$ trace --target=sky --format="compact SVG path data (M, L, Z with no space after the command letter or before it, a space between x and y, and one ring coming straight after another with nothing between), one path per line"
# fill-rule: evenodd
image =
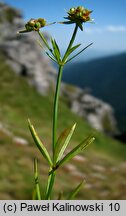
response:
M27 21L31 18L36 18L40 17L44 18L49 22L59 21L63 21L67 11L72 7L83 6L88 9L93 10L91 16L94 20L94 24L88 23L84 24L84 31L79 30L76 40L76 44L81 43L83 47L92 42L93 42L92 48L89 48L93 55L97 55L99 52L99 55L106 54L126 52L126 48L126 0L84 0L36 0L5 0L5 2L19 9L23 12L24 20ZM48 32L55 38L59 45L62 50L64 50L68 43L72 32L74 27L73 25L66 25L57 24L43 28L43 30Z

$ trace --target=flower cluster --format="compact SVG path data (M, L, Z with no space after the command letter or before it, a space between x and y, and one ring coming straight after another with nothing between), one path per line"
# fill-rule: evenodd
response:
M85 7L79 6L76 8L75 7L70 9L68 12L68 17L65 17L71 21L73 21L77 23L81 22L79 23L81 23L89 21L91 21L90 14L92 11L89 10L84 8Z
M67 12L68 16L67 17L63 17L69 21L67 21L59 22L62 24L71 24L75 23L82 31L83 29L83 28L82 24L88 21L94 21L90 18L90 14L93 12L81 6L77 6L79 7L75 7L69 8L71 9Z
M26 31L29 31L27 32L32 31L37 31L41 28L45 26L46 26L46 20L42 18L37 18L39 19L30 19L25 25Z

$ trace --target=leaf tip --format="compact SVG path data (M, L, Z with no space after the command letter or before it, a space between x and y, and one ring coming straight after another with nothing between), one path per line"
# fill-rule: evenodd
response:
M91 142L94 142L95 138L96 137L92 137Z
M76 127L77 123L74 123L73 127L73 131Z
M28 118L27 122L28 120L28 125L31 125L31 122L29 118Z

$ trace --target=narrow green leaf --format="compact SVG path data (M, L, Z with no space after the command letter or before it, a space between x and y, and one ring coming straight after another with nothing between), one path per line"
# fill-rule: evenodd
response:
M58 158L62 159L61 158L69 142L75 128L76 124L75 124L71 127L73 128L66 128L60 135L56 143L56 145L54 155L54 165L58 160Z
M49 51L53 54L53 52L49 45L47 41L43 35L43 33L39 31L38 32L38 33L43 42Z
M82 23L78 22L77 24L81 30L82 32L83 30L83 28Z
M78 193L82 187L85 181L84 180L78 185L77 186L69 195L67 199L67 200L71 200L75 198L75 197Z
M55 24L57 22L54 22L46 24L46 26L49 26Z
M18 31L17 34L24 33L25 33L32 32L25 29L22 30Z
M52 57L54 56L51 56L47 51L46 53L49 57L50 58L55 62L57 63L57 61Z
M79 52L72 57L67 60L66 63L70 61L74 58L80 54L90 46L94 43L91 43L85 47Z
M57 22L60 24L72 24L76 22L73 21L65 21L61 22ZM64 18L65 18L65 17L64 16Z
M53 38L51 36L52 49L53 47L52 51L53 49L53 54L57 60L57 58L55 54L55 44Z
M36 158L34 160L34 174L35 186L33 194L33 200L41 200L41 196L39 183L38 176L38 162Z
M39 45L44 51L47 55L47 56L57 63L57 62L52 55L51 55L46 51L44 47L39 40L36 40L36 41ZM51 51L51 53L52 53L52 52Z
M55 146L54 157L54 163L55 165L58 156L59 150L60 152L61 146L62 146L64 141L66 137L69 133L69 128L66 129L62 132L58 138L58 139Z
M55 46L57 51L60 57L60 51L58 45L54 39Z
M56 144L56 153L55 158L56 156L56 162L58 162L62 157L65 151L65 150L69 143L75 129L76 125L75 123L71 128L69 128L62 132ZM61 146L61 150L60 148Z
M64 157L64 158L57 162L56 166L57 168L65 163L71 159L78 154L90 144L95 140L95 138L90 136L87 138L78 145L65 156Z
M68 56L80 46L82 44L79 44L74 46L70 49L69 49L65 57L66 57L66 60Z
M36 41L43 50L44 48L44 52L45 51L44 47L41 42L37 39Z
M29 119L28 122L28 123L30 131L36 145L40 151L43 156L47 161L50 165L51 166L52 166L52 162L48 152L39 138L33 126L30 121Z
M55 57L59 62L60 59L60 51L58 46L54 38L53 40L51 37L51 40L53 48L53 53Z

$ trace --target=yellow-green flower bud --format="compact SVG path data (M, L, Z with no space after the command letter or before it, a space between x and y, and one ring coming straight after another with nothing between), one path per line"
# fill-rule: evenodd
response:
M34 29L34 27L32 27L27 23L26 22L25 27L28 32L31 31L35 30Z
M75 8L71 8L69 12L72 13L76 12L75 11Z
M29 26L34 27L35 23L35 19L29 19L31 20L27 22L29 23L27 23Z
M38 21L40 23L41 27L44 27L46 24L46 20L42 18L39 18Z
M34 30L39 30L40 27L41 29L41 24L38 22L36 22L34 26Z
M78 6L77 9L79 11L83 11L84 9L84 7L80 6Z

